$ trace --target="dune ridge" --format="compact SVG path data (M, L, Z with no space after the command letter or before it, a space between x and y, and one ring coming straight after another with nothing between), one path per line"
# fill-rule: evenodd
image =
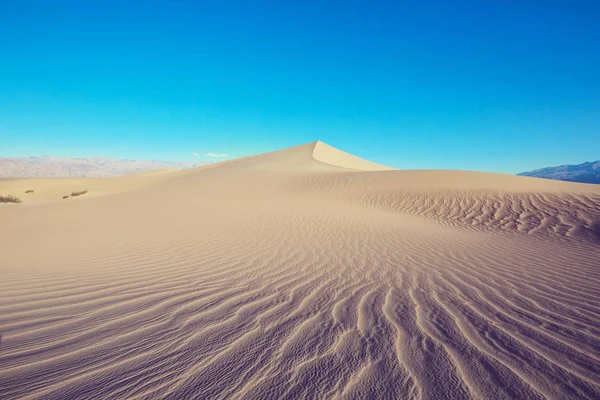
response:
M332 147L320 141L316 141L313 148L312 155L315 160L331 165L338 166L349 169L368 171L372 171L393 170L393 168L388 167L373 163Z
M600 239L597 235L600 216L600 188L587 185L494 174L447 171L398 171L366 162L317 141L275 152L161 176L160 180L124 191L110 189L115 181L103 181L105 195L64 202L0 206L0 217L5 228L0 235L0 398L98 398L334 398L497 399L514 398L551 399L600 398Z

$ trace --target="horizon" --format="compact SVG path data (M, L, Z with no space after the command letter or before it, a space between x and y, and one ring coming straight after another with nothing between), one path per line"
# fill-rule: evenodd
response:
M600 4L593 2L524 2L518 3L464 1L391 4L383 2L239 2L115 3L63 1L10 1L3 5L4 21L0 34L11 39L0 44L5 60L0 69L5 82L0 89L0 157L38 157L44 155L77 158L95 157L192 163L214 162L273 151L318 140L363 159L399 169L438 169L479 171L512 174L563 165L576 165L600 159L600 102L597 95L600 89L600 54L594 50L600 34Z
M50 154L43 154L32 156L0 156L0 159L8 159L12 158L17 159L42 158L46 157L50 158L71 159L91 160L97 158L106 160L152 162L179 164L187 164L188 168L192 168L217 163L221 161L229 161L241 158L252 156L252 155L236 157L228 157L220 159L212 159L206 157L202 157L187 161L177 161L161 159L144 159L130 158L108 157L101 155L93 155L84 157L78 156L62 156ZM548 169L553 169L563 167L575 167L587 164L594 164L600 161L600 160L592 160L574 164L565 164L542 167L537 169L520 172L506 175L519 175L522 173L535 172ZM490 171L470 170L462 170L438 169L444 171L489 172ZM319 140L289 147L295 147L320 142L329 145L329 144ZM414 170L434 170L430 168L408 168L403 170L407 171ZM270 150L263 153L253 154L257 155L284 150L288 148ZM344 151L343 149L339 149L334 146L329 146L338 150ZM490 172L493 173L498 173L502 174L502 172ZM349 154L354 156L354 154L348 153ZM363 159L367 161L372 160Z

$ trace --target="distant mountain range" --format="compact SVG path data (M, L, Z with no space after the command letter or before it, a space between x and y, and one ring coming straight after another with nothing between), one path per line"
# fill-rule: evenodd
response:
M185 169L203 165L202 163L193 163L171 162L151 160L132 160L97 157L87 158L73 158L49 156L18 158L12 157L0 158L0 178L45 177L115 177L132 173L161 169Z
M593 162L587 162L577 165L565 165L554 167L549 167L527 172L516 174L522 176L527 176L558 180L586 183L600 184L600 160Z

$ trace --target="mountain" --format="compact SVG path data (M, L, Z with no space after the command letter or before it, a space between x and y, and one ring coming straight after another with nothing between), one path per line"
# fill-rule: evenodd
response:
M577 165L564 165L553 167L549 167L517 174L517 175L535 177L548 179L587 183L600 184L600 160L593 162L587 162Z
M39 157L17 158L16 157L0 158L0 178L49 177L98 177L102 178L115 177L149 170L168 169L185 169L200 166L204 163L188 163L151 160L133 160L97 157L87 158L75 158L47 156Z

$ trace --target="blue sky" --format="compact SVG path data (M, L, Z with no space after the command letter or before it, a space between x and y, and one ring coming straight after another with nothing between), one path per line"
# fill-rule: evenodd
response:
M198 162L210 159L206 153L225 153L234 158L318 140L376 162L407 169L461 169L512 173L548 166L600 159L600 2L475 0L469 1L249 1L53 1L3 0L0 5L0 156L58 155L63 156L100 156Z

